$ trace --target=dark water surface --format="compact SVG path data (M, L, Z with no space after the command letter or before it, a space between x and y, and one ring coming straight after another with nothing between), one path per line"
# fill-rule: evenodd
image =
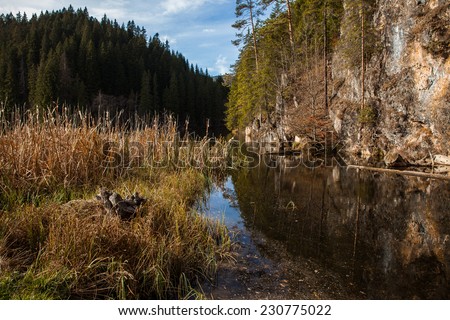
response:
M249 248L269 261L269 272L277 272L277 262L267 249L271 242L283 247L293 265L301 261L311 261L336 276L336 280L356 294L349 296L371 299L449 299L450 292L450 183L446 181L383 173L377 173L337 167L309 169L301 165L295 167L295 160L282 157L273 157L265 162L273 166L262 165L252 168L245 168L233 171L227 180L212 190L208 203L211 214L223 219L229 228L239 232L239 241ZM256 233L264 238L265 246L258 246L251 237Z

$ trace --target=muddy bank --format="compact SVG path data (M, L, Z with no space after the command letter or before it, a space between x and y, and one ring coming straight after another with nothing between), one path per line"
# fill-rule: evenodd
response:
M275 241L267 241L264 236L255 231L250 234L252 242L248 242L248 235L238 234L235 239L235 244L232 249L234 261L225 262L220 265L215 284L211 286L207 286L205 292L208 298L221 300L230 299L246 300L257 299L287 300L334 299L365 299L365 293L354 294L351 281L343 283L337 275L324 268L310 259L299 259L294 257L286 251L282 243Z

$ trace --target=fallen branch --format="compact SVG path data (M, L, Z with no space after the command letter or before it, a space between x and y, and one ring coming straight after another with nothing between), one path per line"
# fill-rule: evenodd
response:
M353 165L348 165L347 168L366 170L378 172L383 172L387 173L405 175L421 177L430 178L435 179L446 180L450 181L450 176L421 172L402 170L389 169L372 167Z

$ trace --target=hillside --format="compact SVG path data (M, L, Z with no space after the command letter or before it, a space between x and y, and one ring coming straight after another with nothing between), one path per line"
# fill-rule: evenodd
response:
M90 16L86 8L75 10L71 7L59 11L40 13L29 18L24 14L0 14L0 101L7 111L19 106L27 109L36 105L45 108L65 105L89 110L94 116L108 111L113 116L120 110L124 110L123 118L132 119L136 113L140 115L158 113L166 110L176 114L182 127L185 119L189 119L191 128L204 133L206 121L210 118L210 126L218 132L223 129L222 121L227 91L222 85L222 79L212 79L205 70L191 64L182 54L170 50L169 42L162 42L157 33L153 36L148 36L145 29L136 25L133 21L120 25L104 16L100 21Z
M450 148L450 99L449 88L450 58L450 4L445 0L414 1L404 0L387 1L383 0L311 0L283 1L239 1L246 4L245 8L255 13L270 7L273 11L268 19L261 21L253 14L254 32L240 39L241 54L236 64L227 112L227 124L230 129L245 129L247 141L290 141L299 146L318 141L323 141L330 132L343 143L347 156L355 161L391 164L400 158L411 164L429 164L430 155L448 155Z

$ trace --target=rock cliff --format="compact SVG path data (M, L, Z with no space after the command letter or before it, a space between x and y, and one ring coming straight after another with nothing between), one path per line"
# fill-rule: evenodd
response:
M362 92L360 67L348 68L344 62L343 54L338 50L334 53L332 70L333 88L330 115L336 131L344 143L349 154L361 159L377 161L384 160L388 163L400 157L412 164L422 163L432 155L450 155L450 14L450 4L448 0L379 0L371 22L375 29L377 48L366 65L365 84L365 107L362 111L360 105Z

